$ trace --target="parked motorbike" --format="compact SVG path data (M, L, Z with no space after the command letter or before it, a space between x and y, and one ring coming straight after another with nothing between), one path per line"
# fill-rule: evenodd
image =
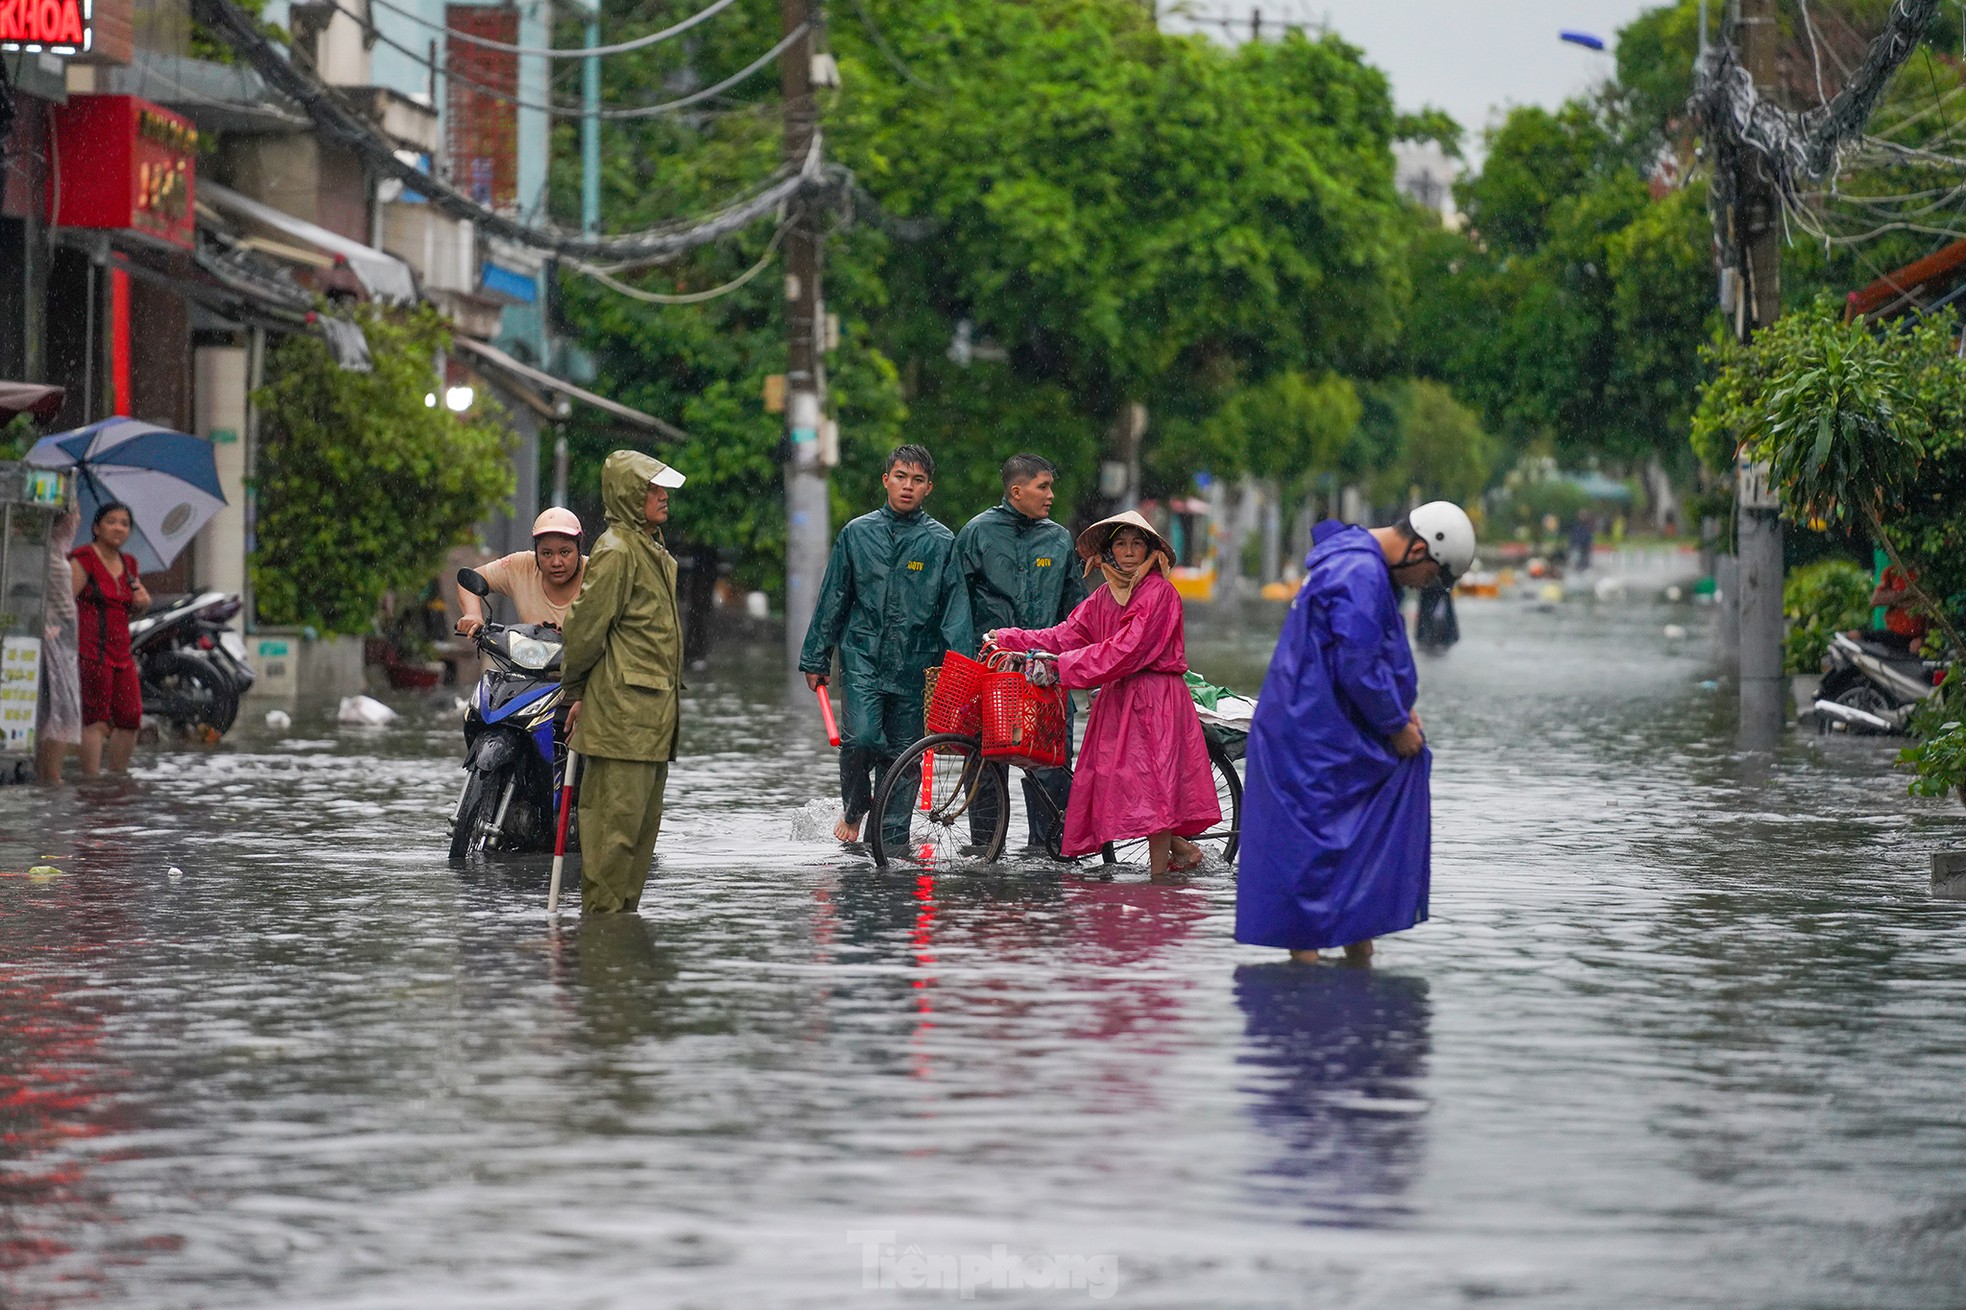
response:
M473 639L491 663L472 692L464 722L467 779L452 819L450 859L496 850L535 851L552 849L556 831L558 792L565 762L559 675L562 653L560 630L551 626L486 624ZM491 589L475 569L463 568L457 573L458 586L483 598Z
M1846 633L1834 634L1824 659L1824 676L1814 705L1819 727L1826 731L1834 727L1863 734L1903 734L1919 705L1935 693L1949 666L1942 662L1922 659L1898 648Z
M131 646L138 665L145 714L155 717L181 735L216 739L230 729L237 717L240 699L255 680L241 636L227 625L240 612L241 600L237 595L205 591L178 598L130 621Z

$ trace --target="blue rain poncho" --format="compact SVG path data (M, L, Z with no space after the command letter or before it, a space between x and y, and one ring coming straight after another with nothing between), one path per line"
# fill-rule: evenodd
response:
M1249 741L1236 937L1243 943L1303 950L1338 947L1411 927L1427 918L1430 871L1430 752L1400 761L1387 743L1408 721L1417 691L1417 676L1395 588L1376 539L1365 530L1329 520L1316 526L1305 581L1291 607L1255 710Z

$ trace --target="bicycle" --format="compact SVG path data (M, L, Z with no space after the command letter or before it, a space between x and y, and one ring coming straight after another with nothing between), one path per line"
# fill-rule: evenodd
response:
M876 865L885 868L893 858L908 858L923 864L998 861L1007 844L1012 818L1010 769L1015 766L983 757L981 735L942 733L924 736L902 753L877 783L868 820L868 844ZM1187 838L1224 862L1233 863L1239 848L1243 783L1219 733L1203 726L1222 819L1206 833ZM1051 857L1060 861L1064 814L1044 787L1032 785L1024 789L1048 818L1046 848ZM1106 865L1146 863L1148 840L1144 837L1102 846L1100 855ZM903 802L909 807L905 838L898 843L888 836Z

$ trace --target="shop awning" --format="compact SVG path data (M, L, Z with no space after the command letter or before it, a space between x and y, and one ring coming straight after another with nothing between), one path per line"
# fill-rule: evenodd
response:
M233 217L258 224L324 253L337 264L346 264L372 298L397 303L414 303L418 297L415 281L409 266L398 258L251 199L221 185L201 180L197 187L198 198Z
M1957 292L1953 290L1966 275L1966 239L1951 243L1930 255L1887 273L1860 290L1849 293L1846 299L1845 320L1920 308L1930 310L1936 304L1951 300Z
M0 423L6 423L25 412L44 422L51 420L60 412L65 400L65 390L60 387L0 380Z
M495 370L538 390L557 394L602 411L625 423L661 434L673 440L690 440L686 432L656 417L607 399L521 361L490 345L459 334L453 341L453 346L470 354Z

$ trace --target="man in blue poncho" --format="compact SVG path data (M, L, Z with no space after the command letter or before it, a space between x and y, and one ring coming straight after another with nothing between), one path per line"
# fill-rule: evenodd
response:
M1236 937L1243 943L1286 948L1300 961L1315 961L1318 950L1341 946L1354 963L1370 959L1373 937L1411 927L1426 918L1430 870L1430 759L1414 704L1418 681L1399 603L1399 587L1451 582L1473 563L1474 527L1459 506L1439 501L1420 506L1396 526L1369 530L1329 520L1316 526L1303 584L1285 622L1253 719L1249 740Z

